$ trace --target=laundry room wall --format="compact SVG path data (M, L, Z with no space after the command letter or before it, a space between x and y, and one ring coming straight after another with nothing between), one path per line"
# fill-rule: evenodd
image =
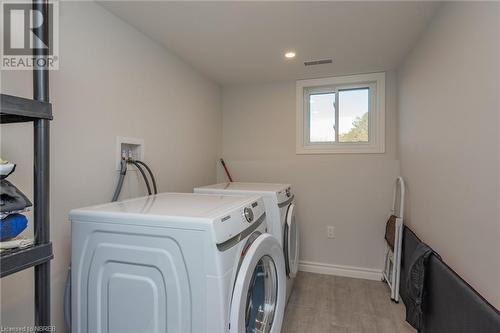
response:
M61 2L60 29L60 69L50 73L50 93L55 118L51 126L51 235L54 246L55 258L52 262L52 318L58 332L65 332L63 321L63 288L70 259L70 225L67 214L71 209L110 201L117 178L115 167L116 136L142 138L145 142L145 160L155 172L160 191L192 191L193 186L216 182L216 163L221 147L221 92L219 86L201 75L172 54L94 2ZM1 279L1 327L33 325L33 269ZM32 124L1 125L1 157L19 163L16 172L9 179L32 198L32 139ZM31 71L1 71L1 92L32 98ZM135 172L129 172L122 198L145 194L145 187Z
M433 21L400 70L399 74L400 150L402 174L406 179L408 187L406 221L422 239L435 249L448 264L495 306L500 307L500 183L500 112L499 93L500 75L500 3L447 3L439 11Z
M302 268L326 273L345 274L370 278L379 278L383 262L383 238L386 218L391 202L393 181L399 172L396 147L396 112L397 94L395 73L388 71L386 81L386 152L382 154L349 154L297 155L295 149L296 81L277 83L225 86L223 90L223 154L235 180L240 181L292 183L298 208L298 221L301 231L300 257ZM335 239L327 239L327 225L335 226ZM218 180L225 181L224 173L219 169Z

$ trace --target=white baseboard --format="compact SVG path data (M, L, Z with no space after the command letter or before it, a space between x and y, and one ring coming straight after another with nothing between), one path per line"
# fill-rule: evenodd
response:
M304 261L299 261L299 271L323 274L355 278L371 280L382 280L382 272L381 270L358 267L336 265L323 263Z

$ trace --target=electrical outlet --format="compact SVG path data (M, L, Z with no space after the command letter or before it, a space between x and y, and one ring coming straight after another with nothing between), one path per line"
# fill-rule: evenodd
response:
M335 238L334 231L334 227L332 226L327 226L327 238L331 239Z

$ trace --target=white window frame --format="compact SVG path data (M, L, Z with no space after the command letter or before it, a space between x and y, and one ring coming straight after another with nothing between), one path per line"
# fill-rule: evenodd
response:
M385 153L385 73L374 73L370 74L364 74L305 80L296 81L296 154L324 154L347 153ZM369 119L369 142L363 142L348 143L344 142L310 142L309 109L309 105L307 96L312 92L332 90L337 91L344 89L354 89L357 88L370 88ZM335 122L338 130L338 119ZM338 103L338 94L335 102ZM338 112L336 112L336 119L338 116Z

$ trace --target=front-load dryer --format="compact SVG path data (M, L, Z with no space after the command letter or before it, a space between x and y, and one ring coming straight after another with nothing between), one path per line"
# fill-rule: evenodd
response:
M286 299L286 276L284 272L284 257L278 240L267 232L266 214L262 198L257 196L235 196L166 193L157 195L74 210L70 213L72 228L72 333L113 332L214 332L261 332L278 333L281 329Z
M266 207L268 227L270 233L279 239L284 251L287 279L287 301L292 290L294 279L298 271L299 263L299 228L295 218L296 208L294 200L294 196L290 184L254 183L231 182L227 183L222 183L194 188L195 193L235 195L262 195Z

